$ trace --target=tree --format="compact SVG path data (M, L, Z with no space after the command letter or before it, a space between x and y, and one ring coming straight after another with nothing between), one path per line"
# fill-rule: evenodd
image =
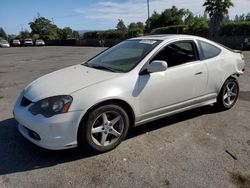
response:
M22 31L19 33L18 38L22 39L23 40L27 38L30 38L31 36L29 31L27 30L23 30L25 31Z
M116 28L118 31L122 31L123 32L127 30L127 29L125 25L123 20L122 19L118 19L118 22Z
M129 30L133 29L138 28L138 25L134 22L133 22L129 24L128 27Z
M144 30L145 27L143 22L137 22L138 29L139 28L142 30Z
M175 25L181 25L185 22L182 21L191 13L189 10L183 9L178 9L178 8L174 6L169 9L166 9L160 14L154 11L152 15L146 22L146 26L147 30L151 30L160 27L165 27Z
M248 13L245 18L246 21L250 21L250 13Z
M80 35L78 31L73 31L73 35L75 39L79 39L80 37Z
M59 34L59 38L63 40L69 39L73 39L74 37L73 31L70 27L66 27L62 29L60 29Z
M141 22L136 22L138 23L133 22L129 24L128 27L128 37L135 37L142 36L144 31L144 24Z
M7 39L7 35L2 27L0 27L0 38L5 39Z
M207 20L203 17L197 16L193 16L188 17L185 21L187 26L187 30L186 32L190 34L202 36L204 36L208 35L208 24Z
M41 37L40 38L47 40L47 39L52 40L58 39L59 37L58 35L59 29L56 25L52 24L51 21L43 17L39 17L34 20L34 21L29 23L30 27L32 31L31 34L37 34Z
M210 20L209 24L209 28L211 36L213 36L218 35L221 28L222 27L225 16L228 15L228 11L230 7L234 6L232 2L232 0L205 0L205 3L202 5L205 7L205 11L209 14Z

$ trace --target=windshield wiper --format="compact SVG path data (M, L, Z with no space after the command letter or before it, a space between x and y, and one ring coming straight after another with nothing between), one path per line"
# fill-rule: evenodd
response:
M116 70L112 69L112 68L98 65L92 66L94 65L89 66L91 65L88 66L96 69L105 70L107 70L112 72L116 72Z

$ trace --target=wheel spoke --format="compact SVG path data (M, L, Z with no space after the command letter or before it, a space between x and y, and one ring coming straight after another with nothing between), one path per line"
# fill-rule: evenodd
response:
M102 116L103 122L104 124L108 122L108 119L106 113L103 113Z
M236 96L237 94L233 92L232 91L231 96Z
M103 126L99 126L99 127L92 128L92 133L98 133L103 132Z
M235 83L234 82L230 90L232 92L235 87Z
M231 104L231 100L229 96L228 95L227 101L229 106Z
M112 129L109 133L117 137L118 137L122 134L120 133L113 128Z
M103 132L102 135L100 144L103 146L104 146L108 135L107 133Z
M225 100L228 98L228 94L226 93L223 97L224 101Z
M229 84L228 84L226 88L227 88L227 91L230 91Z
M121 118L121 116L118 116L111 121L111 126L114 126Z

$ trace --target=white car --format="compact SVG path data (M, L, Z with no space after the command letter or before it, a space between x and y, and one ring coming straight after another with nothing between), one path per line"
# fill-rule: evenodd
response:
M20 40L13 40L12 45L13 46L20 46L21 44Z
M25 39L24 42L24 46L33 46L33 40L31 39Z
M0 43L1 48L2 47L6 47L9 48L10 46L9 42L5 40L1 40Z
M45 42L43 40L39 39L40 40L36 40L35 44L37 45L35 46L45 46Z
M23 90L18 98L13 111L14 116L19 123L18 128L22 135L32 142L44 148L55 150L76 147L90 148L100 152L108 151L114 148L124 140L130 127L139 125L180 112L206 105L216 104L215 106L221 109L229 109L236 103L239 92L239 86L235 76L243 75L245 64L242 53L225 48L221 45L200 37L184 35L157 35L130 39L122 42L82 64L72 66L46 75L34 81Z

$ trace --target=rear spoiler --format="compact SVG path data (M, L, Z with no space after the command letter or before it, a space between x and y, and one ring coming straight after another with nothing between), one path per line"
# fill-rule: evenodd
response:
M239 50L230 50L236 53L238 53L242 54L243 52Z

